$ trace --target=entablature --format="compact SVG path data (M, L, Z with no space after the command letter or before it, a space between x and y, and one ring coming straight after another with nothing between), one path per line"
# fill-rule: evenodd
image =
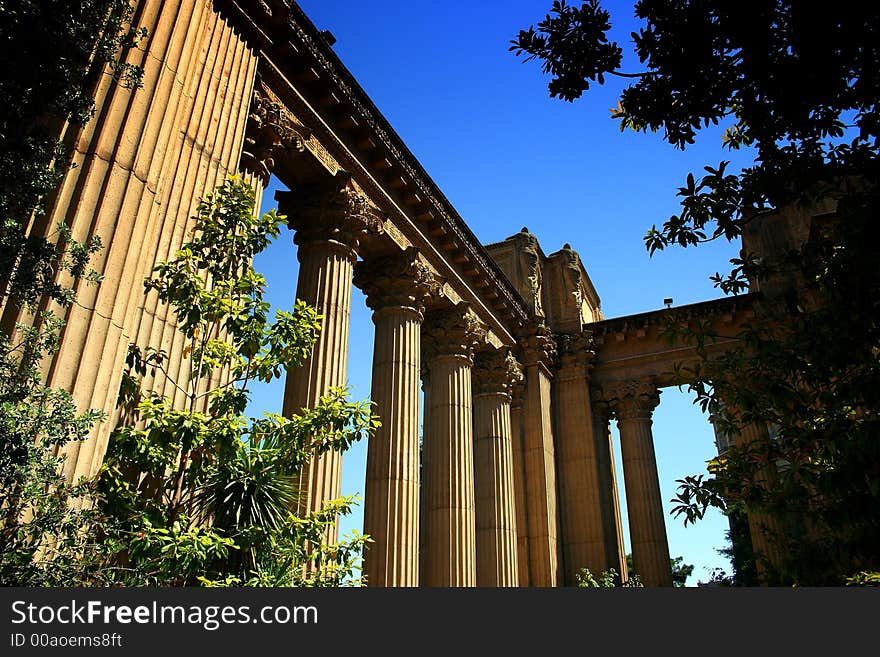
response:
M296 4L287 0L215 0L215 6L240 32L260 57L257 93L270 93L289 113L298 130L297 152L308 151L332 177L342 168L350 173L355 183L387 217L383 240L374 242L363 252L402 249L414 246L446 282L445 287L454 292L450 302L466 301L503 344L514 345L516 333L529 316L522 298L446 198L333 51L331 38L317 29ZM285 175L285 166L276 162L284 154L273 154L278 177L289 186L298 182Z
M708 336L702 345L707 356L722 352L737 344L741 329L756 317L755 304L759 296L756 292L677 307L609 319L584 325L584 329L592 333L596 352L591 378L594 384L600 385L627 380L654 380L659 388L686 383L681 377L680 369L696 361L699 356L697 344L682 337L680 329L701 330Z

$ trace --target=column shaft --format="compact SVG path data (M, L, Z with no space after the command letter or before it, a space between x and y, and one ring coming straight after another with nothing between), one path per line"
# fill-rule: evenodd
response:
M318 400L333 386L343 386L346 382L347 360L354 253L350 247L328 240L320 240L301 245L298 252L300 266L296 297L314 307L323 318L318 339L310 356L301 368L291 371L287 376L283 410L287 416L315 406ZM332 450L316 458L301 471L299 485L304 497L297 511L302 514L321 509L324 501L339 497L341 486L341 453ZM337 531L334 527L327 535L331 543L336 541Z
M529 567L530 560L528 540L529 532L527 514L526 481L525 474L523 404L522 399L522 385L511 406L511 426L514 496L517 536L518 586L530 586Z
M590 401L588 381L584 373L562 371L557 375L556 388L557 443L560 475L560 506L562 510L562 534L565 586L577 585L576 574L586 566L595 576L610 568L606 547L606 527L603 521L603 504L608 501L601 491Z
M477 586L516 586L518 581L517 537L514 494L513 453L511 436L510 399L508 394L478 394L474 399L475 431L476 529L477 559Z
M550 379L543 365L538 363L526 368L523 417L524 423L524 462L527 508L530 585L543 587L556 586L559 580L556 477L555 451L551 426L550 403Z
M51 309L66 320L57 354L46 360L45 385L70 392L79 411L91 408L105 411L109 420L97 423L86 441L73 441L60 448L66 459L62 469L68 481L94 476L101 467L110 434L115 427L118 392L129 345L164 347L139 327L152 319L142 282L157 262L172 257L192 225L191 217L198 200L236 170L258 58L230 24L213 11L210 1L144 1L140 5L136 25L147 28L148 36L123 56L126 63L144 66L143 86L137 90L124 88L108 73L95 85L95 116L73 137L72 168L65 174L46 213L33 221L28 233L35 236L50 236L63 221L77 241L99 236L104 247L90 259L90 265L104 276L97 286L82 280L76 286L77 305ZM30 321L11 306L5 307L1 323L10 329L16 321ZM59 272L59 284L72 283L66 272ZM168 332L174 332L174 318L168 317ZM162 390L162 382L152 388Z
M658 475L652 437L650 417L618 418L620 434L634 570L645 586L672 586L671 568Z
M391 307L376 311L373 317L376 328L372 378L372 402L382 424L368 444L364 521L364 533L373 538L363 562L368 586L418 586L419 512L419 402L421 313L411 308Z
M749 510L747 514L750 536L755 559L756 568L760 579L766 583L769 572L780 565L784 556L779 547L778 538L783 530L778 518L770 514ZM736 443L744 446L756 441L768 440L768 433L765 425L749 424L742 428ZM756 481L761 485L769 485L775 474L775 464L769 464L756 476Z
M430 425L425 439L426 459L429 469L426 473L426 530L427 546L425 584L429 586L458 586L471 587L476 585L476 565L474 483L471 383L470 361L460 356L438 356L431 362Z
M612 441L607 413L598 413L593 411L593 430L598 477L598 493L602 514L605 559L609 569L613 568L620 576L622 581L627 581L628 575L625 554L616 470Z

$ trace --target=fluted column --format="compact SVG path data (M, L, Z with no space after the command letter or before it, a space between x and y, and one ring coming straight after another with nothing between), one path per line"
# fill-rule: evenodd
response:
M525 374L524 404L523 409L524 442L523 453L528 531L529 569L529 586L547 587L559 585L559 546L557 524L557 495L555 450L551 417L551 366L555 347L552 337L544 325L539 323L528 327L519 341L524 356Z
M618 573L623 581L628 580L628 571L625 556L625 549L622 525L614 451L609 421L611 413L608 403L600 398L595 392L591 392L592 401L593 433L595 441L595 454L598 476L598 492L602 514L604 548L606 563Z
M477 358L473 374L474 400L474 443L476 524L477 568L477 585L495 587L518 585L517 533L516 523L512 437L511 433L510 388L522 379L522 369L510 351L484 351Z
M759 580L766 585L773 570L779 567L784 556L780 548L779 541L783 528L778 518L770 514L747 509L748 526ZM734 442L738 446L746 447L757 442L765 442L770 439L766 425L752 423L742 427ZM756 473L755 483L762 488L768 488L776 474L776 463L768 463Z
M564 583L568 586L576 586L578 570L585 567L596 575L610 568L605 547L606 526L603 522L603 503L607 499L601 493L589 391L589 370L594 353L591 336L587 333L557 335L559 366L554 380L555 394L557 457L559 467L564 575Z
M471 371L474 346L485 338L485 328L463 303L450 310L431 313L423 327L423 347L429 376L430 392L427 396L430 407L426 413L429 422L424 435L425 466L424 493L427 497L425 506L424 583L428 586L476 586L476 558Z
M95 116L80 130L68 134L73 166L64 174L45 214L34 218L28 235L51 238L59 222L66 223L77 242L100 237L102 247L89 262L103 277L95 286L81 279L75 288L77 303L66 308L50 307L65 323L56 355L43 361L45 385L70 392L78 412L96 408L105 412L109 420L95 424L86 441L72 441L59 448L66 459L61 469L69 482L96 475L102 464L110 435L114 428L120 382L129 344L163 348L172 360L171 341L148 340L141 327L151 317L142 282L157 262L171 258L193 225L191 218L199 199L236 171L257 65L257 56L237 31L214 11L209 0L141 0L134 24L147 30L148 36L122 55L125 63L144 67L141 88L125 88L106 70L94 87ZM10 328L17 321L29 322L14 305L6 306L0 323ZM73 283L67 272L59 271L57 282L66 286ZM175 321L169 319L170 335Z
M608 391L610 404L618 423L620 434L634 572L640 577L645 586L672 586L671 567L651 428L653 411L659 402L659 392L653 384L641 382L629 382Z
M518 585L522 587L530 586L529 566L527 502L526 489L524 445L524 422L523 418L524 398L524 382L519 382L512 387L510 412L511 418L512 453L515 513L516 517L517 541Z
M368 199L355 189L347 173L341 172L330 182L291 192L278 192L279 211L287 216L289 224L296 230L294 241L298 246L299 272L296 298L313 306L322 317L320 334L310 356L302 366L288 372L282 413L288 416L313 407L329 388L346 385L348 344L353 269L360 241L369 231L378 231L380 222L370 207ZM321 509L325 501L339 497L341 482L341 452L331 451L315 457L302 471L299 478L299 488L304 496L296 512L303 514ZM336 542L336 526L329 529L326 537L329 542Z
M420 332L426 298L438 291L438 281L418 258L418 250L411 247L406 252L357 264L354 281L367 295L367 304L374 312L375 336L371 397L381 424L368 443L364 521L364 531L372 540L365 553L363 571L368 586L398 587L419 586L419 431Z

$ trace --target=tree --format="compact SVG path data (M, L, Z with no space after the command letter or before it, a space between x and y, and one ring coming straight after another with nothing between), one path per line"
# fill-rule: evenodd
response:
M607 38L611 16L594 0L576 7L557 0L544 20L517 35L510 48L517 55L539 60L550 75L549 94L571 102L609 75L632 77L612 115L624 129L658 132L673 146L684 150L704 126L725 125L724 148L754 148L754 164L735 174L726 162L706 167L702 178L690 174L678 193L683 211L649 230L644 240L650 254L671 246L691 247L715 239L737 240L763 230L776 216L821 215L806 222L804 237L773 253L751 248L747 238L729 273L711 277L727 295L762 289L751 297L759 317L738 335L738 344L719 359L709 359L701 348L716 337L706 325L681 328L673 316L668 337L693 341L704 357L681 378L734 444L726 454L710 462L707 473L681 479L676 511L689 523L699 520L709 505L772 520L765 527L777 557L757 551L758 570L764 583L818 585L870 582L880 567L880 444L878 439L880 366L880 270L876 265L880 116L880 10L874 5L795 3L768 0L738 3L714 1L644 0L635 3L635 14L644 24L631 38L644 71L625 73L619 70L624 49ZM761 439L744 438L752 426L772 429Z
M366 403L347 402L345 388L331 389L314 408L288 418L273 413L257 419L245 417L251 382L275 380L307 358L319 331L320 318L313 309L298 300L292 312L278 310L271 319L269 303L263 298L267 281L252 268L252 259L278 235L283 217L273 211L254 218L254 190L234 176L198 205L192 239L182 246L171 261L158 264L144 285L170 306L187 341L180 375L170 377L164 352L131 347L122 398L128 421L113 432L99 481L100 507L118 533L120 549L116 559L124 582L139 585L249 585L304 586L338 585L348 582L366 538L361 535L335 545L322 544L325 529L342 513L349 513L354 497L329 502L323 510L303 517L294 514L298 493L295 477L311 457L333 450L343 450L379 426ZM168 377L184 405L142 387L148 369Z
M761 582L758 578L747 518L741 510L728 508L727 512L729 523L729 528L725 535L725 545L715 550L730 561L731 565L730 574L721 568L713 569L709 582L715 586L748 587L756 586Z
M101 522L100 515L87 506L71 507L68 500L87 498L92 490L89 482L68 483L61 473L62 458L56 455L57 448L71 441L85 440L95 422L101 420L101 414L95 411L78 412L69 394L42 386L38 361L56 349L61 321L47 316L40 327L22 327L15 343L6 335L0 335L0 510L0 586L76 586L94 582L99 578L100 563L92 541L98 535Z
M687 579L692 575L694 566L689 564L684 564L682 555L670 560L671 564L673 583L674 587L685 587Z

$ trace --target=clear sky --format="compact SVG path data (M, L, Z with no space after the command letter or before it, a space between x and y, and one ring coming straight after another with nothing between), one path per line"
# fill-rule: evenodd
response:
M405 2L390 0L301 0L299 4L319 29L329 29L337 39L334 50L483 244L499 241L527 226L548 254L568 243L579 253L600 296L606 319L660 308L669 296L676 306L719 297L708 276L728 269L728 259L738 253L739 245L720 242L648 255L642 239L649 227L678 212L675 194L690 172L700 175L703 166L732 159L734 168L748 165L750 154L722 151L719 128L708 130L684 153L663 142L660 134L622 133L609 115L624 82L616 77L572 104L550 98L538 63L525 64L508 51L509 42L520 30L542 19L552 0ZM728 561L714 551L723 545L727 519L716 513L687 528L668 514L678 478L705 471L705 461L716 454L711 426L686 392L665 388L654 416L654 437L671 554L696 567L688 585L707 579L713 566L730 570ZM354 289L348 378L354 399L369 398L373 327L361 293ZM269 281L269 300L284 307L292 306L297 266L291 235L286 234L254 263ZM366 445L358 444L344 456L343 494L363 494ZM604 2L612 15L613 35L628 52L631 32L639 28L630 2ZM251 409L280 411L283 382L260 388ZM361 508L342 522L342 531L363 528ZM274 206L275 181L263 198L263 211ZM623 70L639 71L639 62L628 53ZM618 479L623 479L617 443Z

